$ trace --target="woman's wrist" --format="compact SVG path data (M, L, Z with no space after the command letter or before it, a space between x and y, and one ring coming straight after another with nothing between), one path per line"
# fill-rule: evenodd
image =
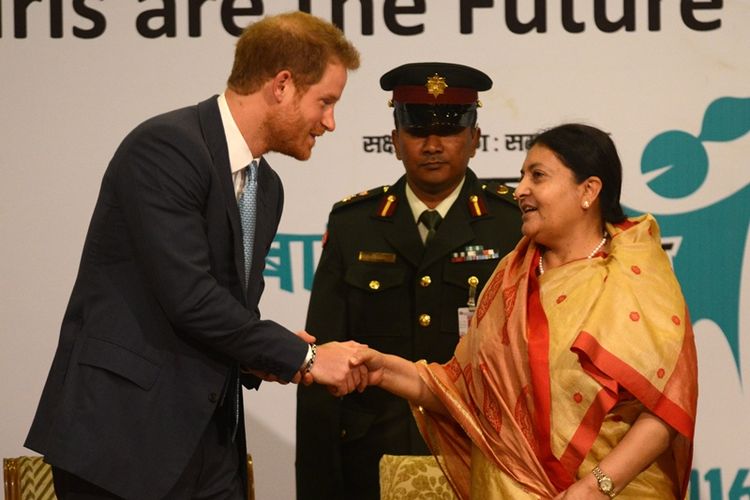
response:
M598 493L599 495L591 498L601 498L603 499L614 498L616 491L616 487L611 477L603 471L597 466L586 477L590 491Z

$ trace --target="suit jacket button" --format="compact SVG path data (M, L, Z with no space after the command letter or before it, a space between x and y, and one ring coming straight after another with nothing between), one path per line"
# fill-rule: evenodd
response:
M346 433L347 435L346 429L342 429L340 435L340 436L343 440L346 436Z
M431 319L430 315L426 314L421 314L419 317L419 322L420 326L424 327L428 327L431 323Z
M218 394L211 392L213 393L210 393L208 398L210 402L214 403L218 401Z
M431 283L431 277L427 275L424 275L420 280L420 285L423 287L428 287Z

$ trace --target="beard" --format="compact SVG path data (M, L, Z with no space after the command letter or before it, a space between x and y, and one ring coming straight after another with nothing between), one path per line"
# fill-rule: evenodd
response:
M276 110L267 122L266 128L269 144L269 151L274 151L294 158L301 161L309 159L311 155L311 147L308 143L310 132L301 113L299 102L295 101L292 106L292 110Z

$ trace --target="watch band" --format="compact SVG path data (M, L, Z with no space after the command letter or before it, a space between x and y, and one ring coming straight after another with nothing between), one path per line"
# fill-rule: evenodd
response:
M603 472L601 470L597 464L592 471L592 473L595 477L597 481L599 491L606 495L610 498L614 498L616 496L614 483L610 477Z
M310 356L308 360L305 365L304 369L305 373L309 373L311 371L316 358L316 353L317 347L315 343L311 343L310 345L309 343L310 349Z

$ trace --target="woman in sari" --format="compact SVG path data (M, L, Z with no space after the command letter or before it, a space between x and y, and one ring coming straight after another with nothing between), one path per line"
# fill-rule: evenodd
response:
M523 240L501 261L480 298L467 335L460 342L451 361L443 365L408 361L369 349L359 351L352 363L368 367L369 381L410 401L421 432L459 498L560 499L597 498L685 498L690 471L697 396L697 367L694 341L686 305L667 256L661 248L659 228L651 215L627 219L620 206L622 167L614 145L604 132L586 125L565 124L537 135L524 162L516 195L523 214Z

